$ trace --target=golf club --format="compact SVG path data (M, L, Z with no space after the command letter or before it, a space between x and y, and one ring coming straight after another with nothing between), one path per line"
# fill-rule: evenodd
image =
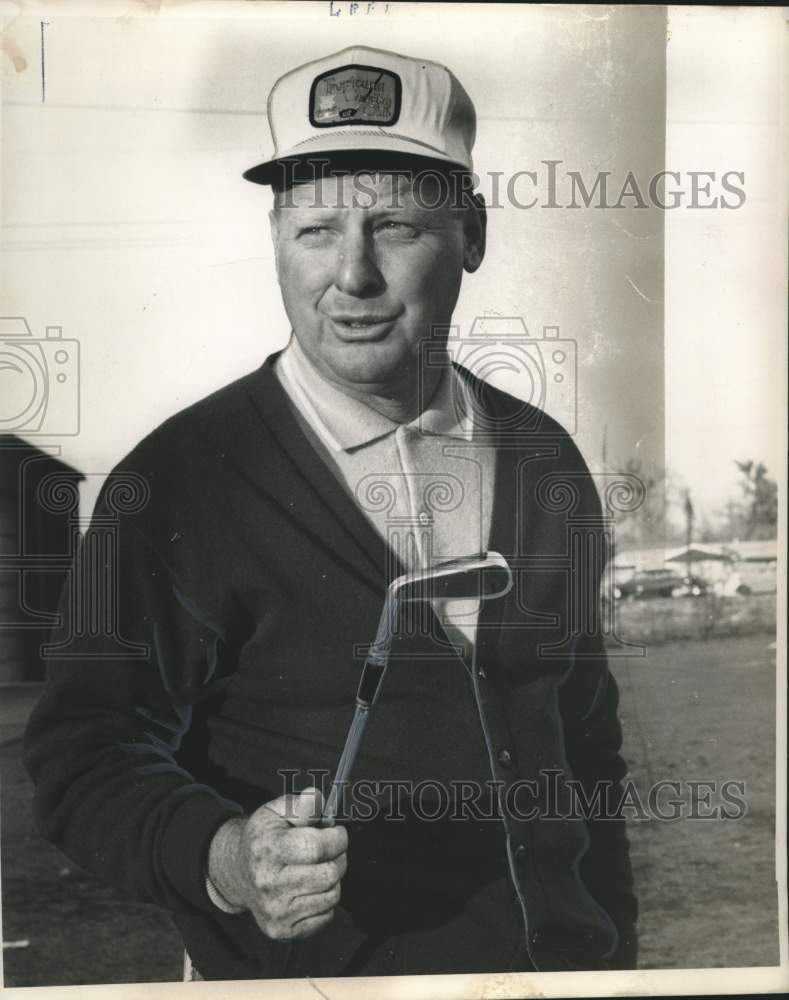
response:
M440 599L467 599L490 600L504 595L512 588L512 573L504 557L494 551L484 555L466 557L439 564L429 569L398 577L388 587L375 638L364 664L356 697L355 710L328 799L323 812L323 823L327 826L333 825L338 809L343 785L347 782L360 744L370 711L378 695L389 658L401 604Z

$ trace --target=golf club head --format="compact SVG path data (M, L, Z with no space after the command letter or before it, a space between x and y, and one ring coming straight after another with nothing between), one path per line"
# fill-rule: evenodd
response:
M494 551L481 555L461 558L438 564L429 569L398 577L389 587L393 597L400 602L408 602L443 599L469 599L488 600L503 596L512 588L512 573L504 557Z
M398 609L402 603L448 599L467 599L488 600L503 596L512 588L512 573L504 557L494 551L484 554L461 558L436 565L428 569L400 576L389 585L375 640L368 655L367 664L385 669L397 624ZM369 679L370 670L359 687L367 692L372 688Z
M336 815L341 787L348 780L364 730L368 714L377 698L387 666L396 625L398 610L401 602L431 601L441 599L466 599L489 600L506 595L513 586L511 569L503 556L495 552L489 552L478 556L466 557L439 564L427 570L400 576L389 585L379 622L378 631L363 668L357 693L354 718L348 733L331 792L324 814L324 821L331 826Z

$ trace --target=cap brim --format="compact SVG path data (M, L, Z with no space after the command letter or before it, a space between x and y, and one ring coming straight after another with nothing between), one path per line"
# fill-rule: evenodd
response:
M243 173L243 178L254 183L266 185L285 184L290 180L303 177L306 169L308 176L316 176L327 168L348 169L354 166L373 166L379 169L398 169L440 167L452 167L457 170L471 171L471 165L425 143L376 132L334 134L330 137L318 136L313 140L302 143L272 159L252 167Z

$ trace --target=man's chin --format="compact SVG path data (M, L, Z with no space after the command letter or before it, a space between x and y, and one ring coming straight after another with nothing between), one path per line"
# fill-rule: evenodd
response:
M336 378L350 386L355 386L359 388L395 386L416 369L416 360L408 353L401 350L392 350L393 345L389 345L378 342L364 342L345 345L346 349L333 356L331 367Z
M416 366L416 360L407 346L398 337L390 335L381 337L360 335L351 339L336 341L326 359L337 376L349 382L364 384L397 381Z

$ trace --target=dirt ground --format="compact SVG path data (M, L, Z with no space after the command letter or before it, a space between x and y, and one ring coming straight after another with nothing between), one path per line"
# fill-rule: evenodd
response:
M774 826L775 700L775 649L767 633L748 637L673 643L652 647L643 659L611 660L620 688L626 754L639 800L647 805L649 788L659 781L744 781L747 814L739 819L680 818L668 823L646 818L633 821L630 828L634 865L640 899L641 967L662 968L775 965L778 961ZM110 888L101 886L35 835L30 816L30 787L18 761L19 742L6 732L0 752L2 771L2 853L4 968L6 986L168 981L181 979L182 955L179 940L167 917L150 906L132 903ZM711 795L711 805L721 802L719 794ZM696 812L709 812L703 802Z
M632 777L643 800L656 781L744 782L747 813L742 819L682 818L672 822L636 820L630 826L632 853L640 900L640 967L657 968L778 965L778 905L775 875L775 646L771 635L765 634L744 638L668 644L650 649L646 658L611 662L620 686L625 749ZM720 802L720 795L711 795L711 806ZM699 803L697 813L710 812Z

